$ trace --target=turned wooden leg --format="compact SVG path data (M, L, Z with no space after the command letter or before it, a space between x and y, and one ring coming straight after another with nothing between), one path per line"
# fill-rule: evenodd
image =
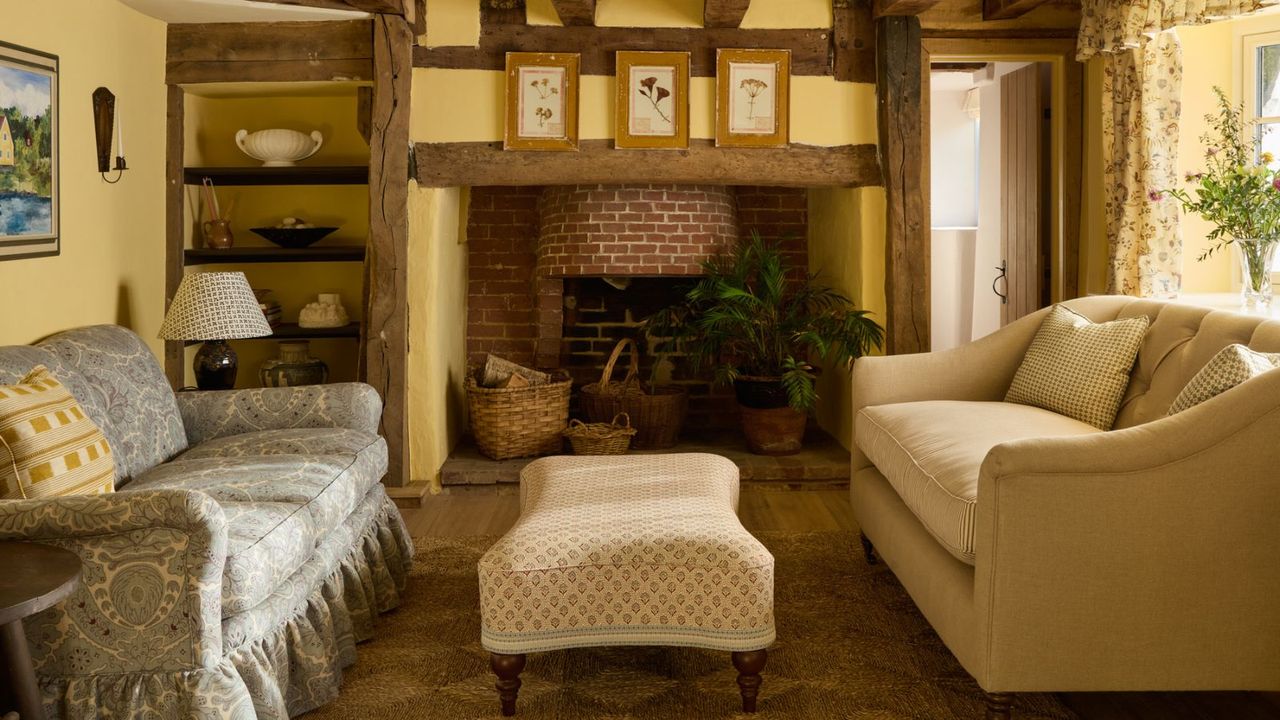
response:
M748 713L756 712L759 688L762 682L761 673L767 663L767 649L732 653L732 663L739 673L737 680L741 695L743 712Z
M860 539L867 564L872 565L878 564L878 559L876 555L874 546L868 537L864 534L860 533Z
M996 693L984 692L986 704L986 720L1010 720L1012 709L1012 695L1009 693Z
M0 656L4 660L3 666L8 668L10 690L20 716L24 720L41 720L45 718L41 695L21 620L16 620L0 627ZM0 713L7 709L0 706Z
M526 656L522 654L514 655L491 653L491 667L498 679L495 684L501 703L501 711L503 716L511 716L515 715L517 696L522 683L519 677L526 664Z

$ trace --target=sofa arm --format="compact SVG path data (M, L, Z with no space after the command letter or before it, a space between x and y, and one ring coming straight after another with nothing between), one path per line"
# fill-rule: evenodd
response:
M988 454L980 473L976 525L975 600L988 657L988 677L978 679L990 691L1053 690L1280 689L1280 647L1274 641L1280 634L1280 564L1274 559L1280 536L1280 372L1271 372L1180 414L1123 430L1075 437L1023 440L997 446Z
M344 428L377 434L382 412L382 401L373 387L363 383L337 383L311 386L179 393L177 399L189 442L192 446L215 438L263 430L302 428Z
M0 539L38 542L62 547L79 555L82 564L81 583L65 602L27 620L26 629L38 671L50 675L175 671L215 667L221 656L221 585L227 547L227 524L220 506L208 496L197 491L166 489L0 502Z

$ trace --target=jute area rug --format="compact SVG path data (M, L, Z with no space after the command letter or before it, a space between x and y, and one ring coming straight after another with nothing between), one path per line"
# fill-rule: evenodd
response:
M985 712L980 690L937 637L888 568L865 565L856 537L848 532L794 533L772 532L757 535L776 557L775 611L779 638L770 651L760 696L759 720L910 719L981 719ZM305 718L460 720L500 717L487 654L480 646L476 562L495 538L419 538L416 561L402 607L380 619L374 640L360 645L357 664L347 671L339 700ZM735 718L745 720L728 654L687 648L610 648L572 650L530 655L516 715L527 720L631 720ZM1075 719L1075 715L1050 695L1018 695L1014 715L1020 720Z

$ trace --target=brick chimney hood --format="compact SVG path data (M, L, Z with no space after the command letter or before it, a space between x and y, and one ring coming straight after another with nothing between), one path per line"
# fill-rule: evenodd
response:
M736 204L730 187L705 185L583 185L546 187L541 197L540 237L537 248L537 274L546 277L688 276L701 274L701 262L733 244L738 236Z

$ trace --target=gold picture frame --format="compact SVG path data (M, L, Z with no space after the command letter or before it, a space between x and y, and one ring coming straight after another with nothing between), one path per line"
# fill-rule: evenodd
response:
M578 151L578 96L580 57L577 53L552 53L508 52L506 56L506 78L504 150L519 150Z
M686 52L616 51L615 149L687 149L689 145L689 96L690 54Z
M717 147L786 147L789 142L789 93L791 54L789 50L756 49L717 49L716 142Z

